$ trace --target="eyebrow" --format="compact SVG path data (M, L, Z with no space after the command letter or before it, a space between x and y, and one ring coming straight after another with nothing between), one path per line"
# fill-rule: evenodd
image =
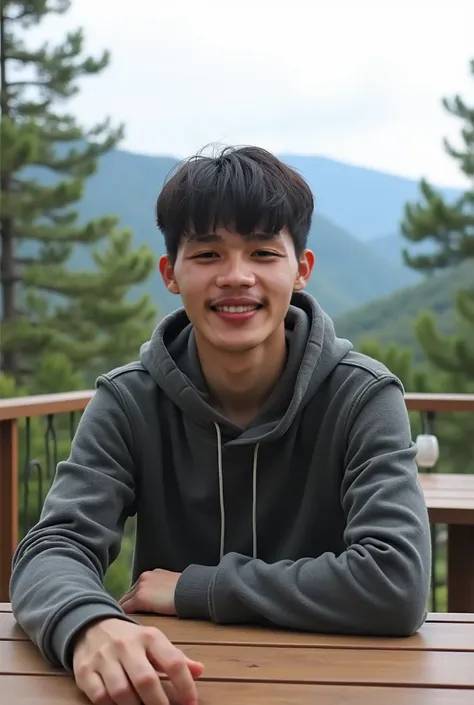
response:
M261 242L267 241L280 242L282 241L282 237L280 233L274 233L259 232L255 233L252 233L241 235L246 241ZM202 234L189 234L186 239L190 242L199 242L208 243L223 242L224 238L220 235L216 233L206 233Z

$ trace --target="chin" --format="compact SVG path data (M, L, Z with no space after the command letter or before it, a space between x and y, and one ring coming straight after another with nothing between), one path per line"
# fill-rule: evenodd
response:
M248 337L237 340L221 339L214 341L215 347L223 352L234 353L246 353L258 347L264 343L265 339L260 336L257 338Z

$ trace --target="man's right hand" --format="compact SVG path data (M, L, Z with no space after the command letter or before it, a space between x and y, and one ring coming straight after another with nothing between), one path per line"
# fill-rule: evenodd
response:
M77 685L95 705L169 705L168 693L172 692L172 702L181 705L197 705L198 700L195 679L200 677L204 669L203 664L189 659L182 651L172 644L162 632L153 627L145 627L117 618L106 618L85 627L78 637L74 648L73 669ZM170 684L161 682L158 672L169 677Z

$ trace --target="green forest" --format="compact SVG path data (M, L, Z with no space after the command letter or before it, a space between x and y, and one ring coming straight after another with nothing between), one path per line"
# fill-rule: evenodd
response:
M82 81L106 71L111 58L107 50L95 57L84 54L85 37L80 29L38 47L29 35L49 15L68 13L70 0L5 0L1 5L0 46L1 157L0 270L1 275L0 398L90 389L98 373L133 360L170 303L158 304L150 283L156 275L156 252L142 233L123 225L116 193L117 213L96 198L93 217L85 218L82 202L103 161L114 154L124 138L125 126L102 116L94 126L83 127L67 109L68 103L78 92ZM338 334L351 338L357 349L379 359L401 378L407 391L474 393L474 100L470 105L462 95L440 97L445 110L459 122L457 145L444 141L444 149L471 186L451 199L424 179L419 182L417 199L406 202L398 217L401 238L400 263L389 262L320 215L316 215L321 239L328 262L311 291L334 318ZM474 420L468 413L437 416L436 428L441 450L440 470L474 473L472 446ZM43 419L33 419L29 429L20 430L20 468L34 457L36 472L31 471L30 498L45 492L57 459L48 456ZM128 586L133 537L133 521L128 523L121 553L106 575L107 589L118 597ZM57 419L58 457L66 457L72 431L68 419ZM34 501L27 505L23 488L20 493L22 531L38 510ZM166 159L161 173L147 184L156 198L157 189L174 160ZM364 268L363 286L351 273L357 260ZM419 431L419 417L412 417L414 437ZM343 272L333 267L336 260L347 263ZM38 466L51 470L45 478L38 474ZM474 89L474 58L469 68Z

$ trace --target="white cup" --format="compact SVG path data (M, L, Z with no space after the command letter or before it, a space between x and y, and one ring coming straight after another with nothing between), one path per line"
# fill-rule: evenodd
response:
M422 468L433 468L439 458L439 445L437 437L431 434L421 434L416 437L417 454L415 460L418 466Z

